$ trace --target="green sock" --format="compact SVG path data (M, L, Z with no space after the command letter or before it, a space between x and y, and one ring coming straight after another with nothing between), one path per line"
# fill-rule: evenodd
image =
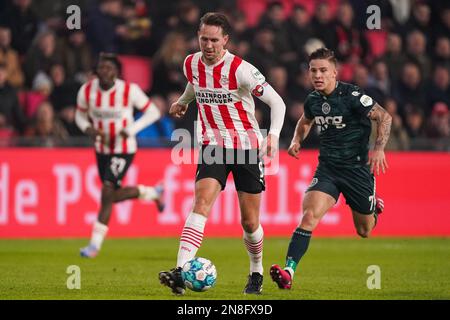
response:
M298 264L303 255L305 254L309 245L310 240L312 232L310 231L299 228L297 228L294 232L291 239L288 249L285 267L290 273L292 277L296 269Z

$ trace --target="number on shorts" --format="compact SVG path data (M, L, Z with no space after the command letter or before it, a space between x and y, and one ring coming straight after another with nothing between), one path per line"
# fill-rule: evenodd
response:
M116 157L112 157L111 159L110 168L114 176L117 177L122 173L124 169L126 164L126 160L122 158Z

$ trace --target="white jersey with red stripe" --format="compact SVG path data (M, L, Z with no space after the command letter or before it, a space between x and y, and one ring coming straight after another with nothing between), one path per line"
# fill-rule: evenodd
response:
M134 123L133 108L134 107L143 112L152 104L150 100L137 84L126 82L120 79L116 79L114 85L109 89L104 92L99 85L99 80L96 78L84 84L79 90L77 100L77 107L78 111L87 113L93 128L104 131L105 139L97 139L95 143L95 148L98 153L105 154L131 154L137 152L137 142L134 134L124 138L119 134L122 129L128 128Z
M222 59L213 65L208 65L201 60L202 53L198 52L190 55L185 59L183 68L185 76L194 89L198 110L197 130L200 144L205 145L221 145L227 148L242 149L253 149L261 146L263 139L255 115L255 106L252 93L257 96L262 92L267 84L263 75L251 64L237 56L226 51Z

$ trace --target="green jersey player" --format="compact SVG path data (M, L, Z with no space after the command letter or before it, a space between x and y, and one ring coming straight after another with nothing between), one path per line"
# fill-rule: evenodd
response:
M320 147L319 163L303 201L303 216L298 228L294 231L288 249L285 268L275 265L271 266L271 277L281 289L289 289L298 263L307 250L312 233L326 212L336 204L340 193L343 194L352 212L354 224L359 236L366 238L377 223L377 212L382 212L383 202L377 200L375 193L375 174L379 175L380 169L384 173L388 166L385 157L384 148L388 140L391 126L391 116L376 102L370 97L364 94L357 86L337 81L336 61L333 51L322 47L309 56L309 74L315 90L309 94L305 102L304 113L298 122L288 153L298 159L300 148L314 123L319 127ZM369 140L372 119L377 123L377 136L374 149L369 156Z

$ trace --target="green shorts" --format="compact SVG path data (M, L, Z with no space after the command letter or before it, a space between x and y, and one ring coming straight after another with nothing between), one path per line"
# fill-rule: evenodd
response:
M376 199L375 195L376 187L374 175L370 171L370 166L365 166L350 168L334 167L324 163L320 163L317 167L311 183L306 192L313 191L321 191L330 195L338 200L340 193L344 195L346 202L353 210L363 214L372 214L375 210Z

